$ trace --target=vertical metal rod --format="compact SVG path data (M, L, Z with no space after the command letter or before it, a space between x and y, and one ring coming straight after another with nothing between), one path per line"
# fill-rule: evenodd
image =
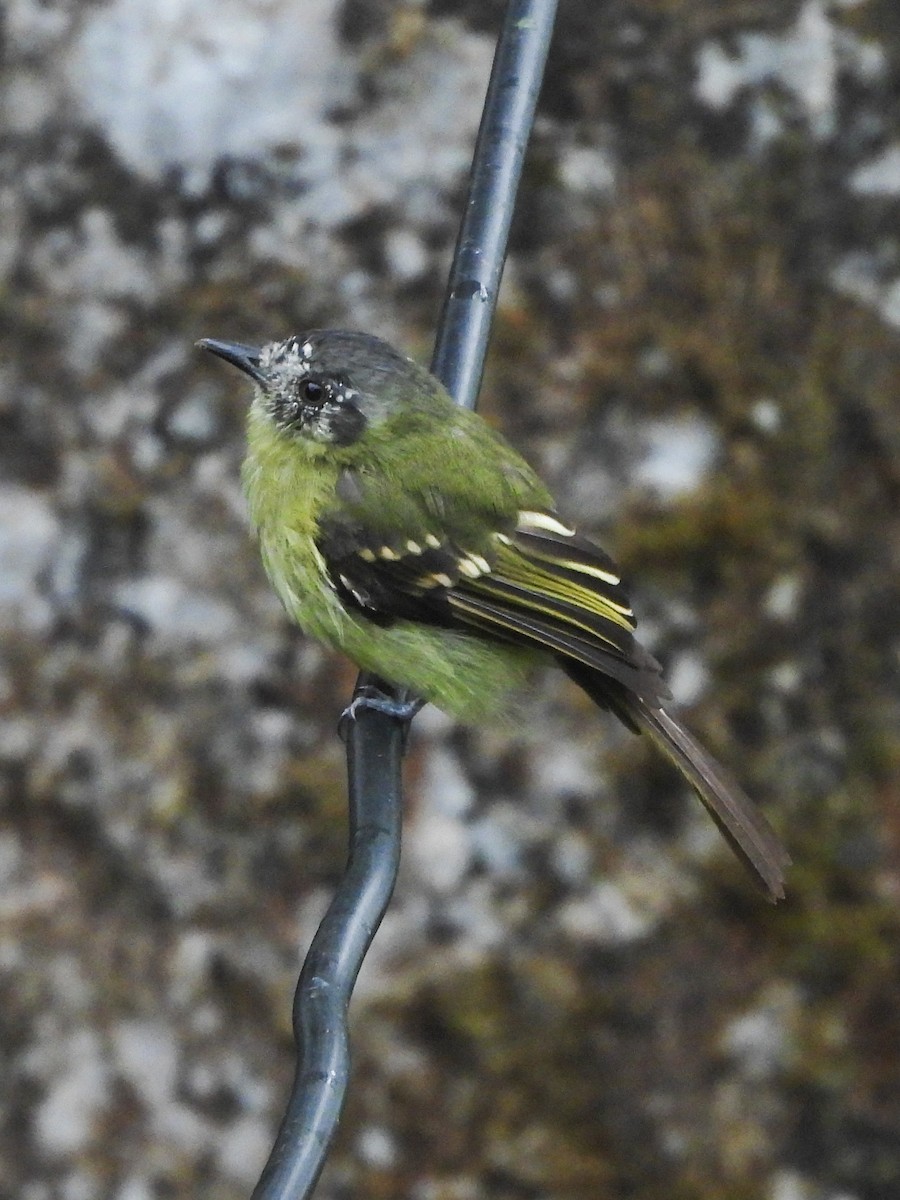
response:
M476 407L507 248L508 234L556 14L557 0L510 0L495 56L474 155L468 195L437 333L431 368L458 403L466 408Z
M390 899L399 862L402 806L401 763L407 728L394 718L366 709L347 727L350 841L347 870L308 953L296 991L293 1014L298 1060L291 1096L274 1148L252 1197L256 1200L306 1200L317 1182L340 1117L350 1072L348 1005L360 966ZM496 51L475 153L469 191L431 365L458 403L475 408L506 250L508 231L556 12L557 0L510 0ZM381 683L380 690L404 698ZM361 676L357 688L372 679Z

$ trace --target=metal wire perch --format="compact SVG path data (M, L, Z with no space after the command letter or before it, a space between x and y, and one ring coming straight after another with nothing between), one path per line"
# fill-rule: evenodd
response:
M298 1055L294 1084L275 1145L253 1194L254 1200L304 1200L318 1180L343 1107L350 1067L347 1009L360 966L389 902L399 863L402 807L401 762L408 724L367 707L347 727L349 807L349 852L347 868L330 907L317 932L302 969L294 1001L293 1020ZM469 191L436 338L432 368L459 404L475 408L505 258L510 223L556 14L557 0L510 0L497 46L473 160ZM403 704L409 695L361 674L354 697L375 684L379 691Z

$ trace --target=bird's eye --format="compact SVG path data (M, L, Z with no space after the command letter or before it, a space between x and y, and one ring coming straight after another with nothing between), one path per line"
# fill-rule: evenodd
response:
M300 387L300 394L303 399L310 402L317 402L322 399L324 389L322 384L313 380L305 380Z

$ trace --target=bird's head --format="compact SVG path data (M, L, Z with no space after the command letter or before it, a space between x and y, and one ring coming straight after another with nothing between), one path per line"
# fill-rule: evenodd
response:
M204 338L197 345L221 357L247 374L256 383L258 409L283 434L323 446L348 447L360 440L370 427L378 425L404 408L417 407L438 385L426 371L378 338L360 332L336 330L313 330L259 347Z

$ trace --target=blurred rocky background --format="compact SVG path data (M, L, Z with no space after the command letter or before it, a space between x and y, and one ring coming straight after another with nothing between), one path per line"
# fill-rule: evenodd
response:
M795 857L787 902L772 910L752 889L696 803L665 766L558 678L546 679L533 726L514 733L459 729L426 710L411 737L404 860L397 895L361 978L354 1007L355 1077L344 1125L318 1193L325 1200L894 1200L900 1192L900 582L900 15L894 0L563 0L516 222L482 407L556 487L562 508L607 544L627 569L642 627L696 728L765 806ZM4 6L0 188L0 769L0 1195L28 1200L245 1198L265 1161L293 1069L289 1006L300 959L343 866L345 769L335 727L356 672L291 629L262 575L237 484L247 392L237 376L192 348L201 335L258 341L323 324L365 328L428 360L502 4L493 0L11 0Z

